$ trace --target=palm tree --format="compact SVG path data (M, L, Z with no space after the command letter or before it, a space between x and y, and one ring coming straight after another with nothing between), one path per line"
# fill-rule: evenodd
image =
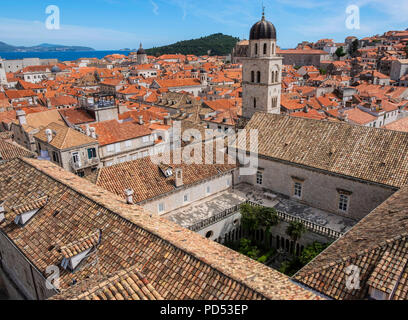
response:
M302 222L295 221L291 221L289 224L289 225L286 230L286 234L293 240L294 244L294 249L296 248L296 244L306 230L306 229Z

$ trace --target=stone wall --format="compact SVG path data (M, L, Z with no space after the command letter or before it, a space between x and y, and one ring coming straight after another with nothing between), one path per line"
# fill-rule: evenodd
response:
M353 180L327 173L324 173L280 162L259 158L258 168L263 168L263 178L262 185L258 185L256 181L256 175L248 176L242 176L235 180L235 184L242 182L246 182L259 188L264 188L287 196L307 205L336 214L357 220L361 219L383 202L396 191L395 189L368 183ZM351 192L348 211L344 213L338 209L339 199L339 189ZM302 198L300 199L294 197L294 179L303 179Z

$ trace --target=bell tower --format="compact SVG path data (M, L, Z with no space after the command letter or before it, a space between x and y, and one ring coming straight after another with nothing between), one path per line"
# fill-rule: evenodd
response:
M265 19L264 11L261 20L252 26L250 32L248 56L243 59L243 118L250 119L255 112L262 112L280 114L281 84L282 64L283 58L276 55L276 30L273 24Z

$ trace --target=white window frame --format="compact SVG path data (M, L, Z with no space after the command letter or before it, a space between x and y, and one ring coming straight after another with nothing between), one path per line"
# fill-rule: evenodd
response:
M189 194L184 194L183 197L183 203L185 203L189 202Z
M341 193L339 194L338 209L342 212L348 212L350 201L350 196L343 193Z
M158 213L161 213L165 211L165 207L164 203L159 203L158 206Z
M303 194L303 183L299 182L300 181L295 181L294 184L294 197L301 199Z
M256 184L258 185L262 185L263 183L263 172L261 171L257 171L256 176Z

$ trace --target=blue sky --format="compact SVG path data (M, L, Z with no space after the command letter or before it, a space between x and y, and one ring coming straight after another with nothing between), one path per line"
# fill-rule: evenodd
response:
M136 48L141 40L145 48L172 43L179 40L185 40L220 32L242 38L248 38L250 26L261 18L262 0L47 0L0 0L1 7L0 16L0 41L15 45L33 45L46 42L60 44L90 46L98 50L107 49ZM363 37L391 30L408 29L408 0L264 0L267 19L275 24L278 34L278 44L284 48L291 48L303 40L315 41L321 38L332 38L339 42L349 35ZM60 9L61 30L46 30L45 23L47 16L45 10L48 5L57 5ZM360 9L360 30L348 30L345 25L347 5L356 4Z

